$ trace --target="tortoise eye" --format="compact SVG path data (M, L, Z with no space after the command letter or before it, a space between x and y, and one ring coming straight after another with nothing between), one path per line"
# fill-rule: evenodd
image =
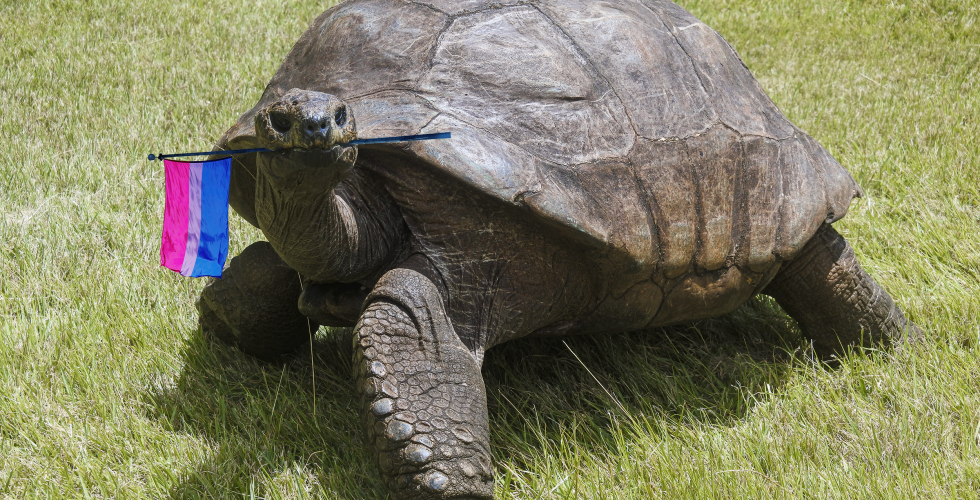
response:
M337 110L334 117L334 121L338 127L343 127L347 122L347 114L346 105Z
M291 127L291 124L288 118L279 115L272 113L274 114L270 114L270 121L273 129L280 133L285 133L289 131Z

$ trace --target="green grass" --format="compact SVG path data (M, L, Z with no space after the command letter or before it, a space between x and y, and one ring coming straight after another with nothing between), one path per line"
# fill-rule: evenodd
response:
M980 87L980 13L973 2L720 1L684 0L683 5L725 36L738 50L780 108L846 165L867 192L836 227L850 240L864 264L928 335L915 349L844 359L836 369L812 361L793 323L769 302L758 298L728 317L681 327L600 337L519 341L491 350L485 365L499 498L711 498L980 497ZM384 498L376 471L361 442L350 380L350 344L344 331L322 332L313 349L284 365L266 365L204 341L196 330L195 299L203 283L160 270L156 259L163 198L162 168L145 154L206 148L255 101L292 43L328 2L78 1L0 2L0 454L0 498ZM260 236L233 217L234 252Z

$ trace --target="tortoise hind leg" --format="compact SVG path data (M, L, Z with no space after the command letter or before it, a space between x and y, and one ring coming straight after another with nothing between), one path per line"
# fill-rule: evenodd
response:
M906 318L887 292L869 275L861 267L847 241L828 224L824 224L795 259L785 265L762 292L774 298L785 311L798 322L804 334L813 340L815 350L821 355L839 353L842 347L852 345L867 346L895 344L922 335L921 330Z

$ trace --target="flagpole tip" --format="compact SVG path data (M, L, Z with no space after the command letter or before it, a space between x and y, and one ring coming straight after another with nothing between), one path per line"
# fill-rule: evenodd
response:
M149 160L147 161L152 161L156 159L156 156L153 154L149 154L147 159Z

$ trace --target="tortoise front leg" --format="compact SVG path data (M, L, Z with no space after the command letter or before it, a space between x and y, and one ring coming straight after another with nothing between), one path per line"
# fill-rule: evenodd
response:
M355 379L361 395L361 411L367 439L392 496L399 499L492 498L493 486L485 389L478 362L457 336L444 309L442 297L435 285L419 272L407 269L395 269L384 275L367 299L367 306L355 328Z
M200 315L200 326L204 332L231 346L239 348L242 352L262 359L271 360L294 351L309 342L319 325L302 314L296 304L302 289L299 274L283 261L268 242L261 241L251 244L232 260L220 279L211 279L202 292L197 304Z
M763 292L773 297L788 314L798 322L804 334L813 340L815 350L822 355L840 352L841 348L851 345L868 346L893 344L923 335L921 330L907 319L888 293L869 275L864 271L847 241L828 224L824 224L804 247L796 258L783 267Z

